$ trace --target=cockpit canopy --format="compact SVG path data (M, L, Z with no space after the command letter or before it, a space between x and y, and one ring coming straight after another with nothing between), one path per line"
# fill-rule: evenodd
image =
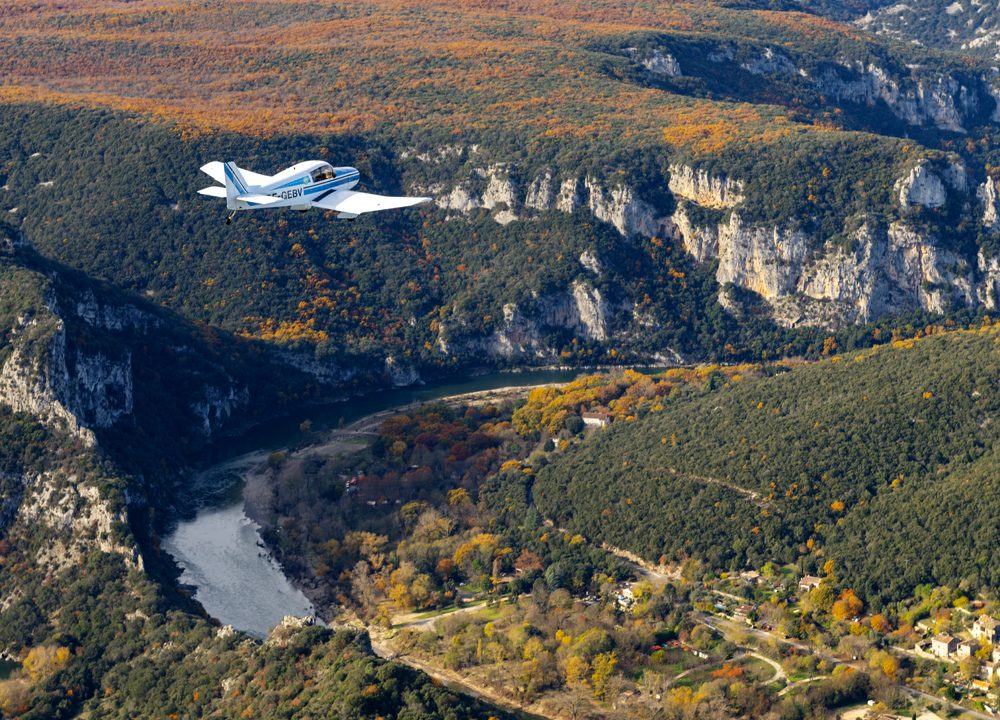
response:
M311 172L311 178L314 183L322 182L328 180L334 179L336 176L334 169L329 165L325 164L320 166Z

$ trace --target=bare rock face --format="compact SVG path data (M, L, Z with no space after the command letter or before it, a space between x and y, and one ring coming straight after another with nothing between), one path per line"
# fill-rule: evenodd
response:
M119 357L113 358L100 353L88 354L72 349L68 351L65 326L61 319L50 318L46 320L53 328L46 341L17 343L18 336L26 339L43 322L33 318L24 320L15 331L12 340L14 349L0 370L0 401L17 411L31 413L46 423L58 426L77 436L90 446L96 443L92 429L110 427L133 412L133 397L131 355L126 351Z
M715 225L704 226L697 226L691 220L685 204L681 203L672 217L672 231L682 242L686 251L696 260L700 262L706 262L718 256L719 252L719 227Z
M919 205L930 208L937 208L943 206L947 200L947 194L944 184L938 176L929 169L925 163L919 163L911 170L909 174L898 183L898 200L901 207L908 208L914 205Z
M646 236L654 236L664 220L657 218L655 208L637 197L629 186L617 185L611 188L602 187L593 177L587 177L584 184L588 194L588 205L594 217L613 225L621 235L628 237L637 233Z
M582 205L579 189L579 178L570 178L565 180L561 183L559 193L556 200L555 208L566 213L572 213Z
M599 259L594 253L589 250L584 250L579 257L579 262L582 267L599 277L603 274L603 268Z
M945 74L931 75L897 74L872 63L844 61L835 67L828 67L814 74L814 84L819 91L832 98L873 106L883 101L895 115L908 124L918 126L928 122L943 130L963 132L968 121L978 115L981 95L985 98L991 94L993 88L987 79L981 79L971 86L950 75Z
M977 299L982 306L990 310L994 310L1000 307L1000 260L995 257L986 257L981 250L977 257L977 267L981 280L979 285L976 289Z
M53 574L63 571L77 562L87 550L95 547L101 551L122 556L128 567L143 568L142 558L135 545L116 541L117 529L127 527L125 513L112 511L107 502L101 499L99 491L96 487L80 483L76 476L62 477L60 473L47 473L27 479L23 498L15 521L30 526L45 526L51 540L37 551L35 564Z
M505 225L517 219L519 202L517 196L517 191L513 182L509 176L507 166L498 164L489 166L486 173L488 179L487 186L480 201L481 207L492 210L497 209L493 216L497 223Z
M754 75L789 75L797 73L798 69L793 61L783 53L770 48L765 48L760 54L740 66Z
M542 175L535 178L529 186L525 198L524 205L528 208L536 210L548 210L555 206L555 192L553 184L553 178L551 172L547 172Z
M994 178L988 177L984 183L977 188L977 196L983 206L982 213L982 224L988 228L995 228L1000 222L1000 193L998 193L997 182Z
M245 387L239 387L230 380L223 385L215 384L210 385L206 384L202 388L202 397L190 404L190 408L196 420L195 428L203 437L208 438L223 427L237 412L247 406L250 401L249 389Z
M604 341L608 339L607 318L607 308L599 290L589 286L586 282L578 281L572 285L572 296L574 304L575 318L574 324L586 339L598 341Z
M408 387L419 383L421 379L418 371L412 366L399 361L392 355L385 357L383 373L392 387Z
M487 337L464 336L463 328L453 321L440 323L438 347L444 354L468 354L484 356L499 360L526 358L554 360L559 356L557 350L547 344L546 336L553 330L568 330L581 340L604 342L612 335L609 326L614 308L607 303L600 290L581 280L577 280L566 290L534 298L531 308L525 310L513 302L503 306L503 319Z
M474 168L470 179L461 181L449 190L439 187L414 187L414 192L436 192L435 202L440 208L460 214L468 214L481 209L490 210L495 221L504 225L517 220L530 220L536 212L556 210L570 214L581 208L587 208L594 217L613 225L625 238L635 234L655 235L666 220L658 214L654 207L637 196L632 188L622 183L606 186L593 177L568 177L558 182L551 172L547 171L534 178L523 191L512 178L510 166L504 164L495 164L485 168ZM485 180L485 188L479 195L474 189L475 181Z
M678 77L682 74L680 65L674 56L667 51L657 48L650 53L641 53L637 48L627 48L630 57L652 75L663 77Z
M719 227L718 244L719 267L716 276L719 284L731 283L756 292L766 299L772 301L778 297L794 291L796 279L809 254L809 238L804 233L773 228L745 226L739 214L733 212L728 223Z
M675 196L686 199L704 207L720 209L732 208L744 201L744 186L742 182L724 177L709 175L706 171L683 165L671 165L669 169L670 175L668 187Z

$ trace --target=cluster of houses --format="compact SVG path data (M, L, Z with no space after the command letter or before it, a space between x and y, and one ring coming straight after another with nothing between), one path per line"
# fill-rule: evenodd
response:
M939 634L932 637L930 644L930 653L939 658L958 661L976 655L980 648L986 645L995 645L989 660L984 661L982 668L982 675L987 678L992 677L1000 665L1000 629L1000 620L984 614L977 618L972 625L971 632L972 637L968 639L961 639L949 634Z

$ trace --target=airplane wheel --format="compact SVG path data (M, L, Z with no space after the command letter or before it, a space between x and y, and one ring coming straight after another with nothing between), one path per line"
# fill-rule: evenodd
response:
M226 225L231 225L232 221L232 218L227 217L226 221Z

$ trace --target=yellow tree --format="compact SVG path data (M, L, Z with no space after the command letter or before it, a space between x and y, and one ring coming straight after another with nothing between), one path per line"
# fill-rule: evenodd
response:
M567 660L565 667L566 686L570 687L574 687L579 685L586 684L586 679L590 669L588 662L582 657L574 655Z
M615 650L607 653L600 653L595 656L592 664L593 670L591 677L593 684L595 697L599 699L603 699L606 693L608 680L609 680L617 663L617 659Z

